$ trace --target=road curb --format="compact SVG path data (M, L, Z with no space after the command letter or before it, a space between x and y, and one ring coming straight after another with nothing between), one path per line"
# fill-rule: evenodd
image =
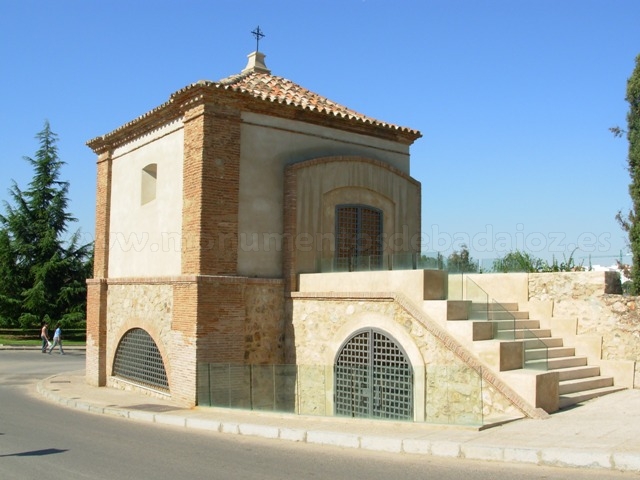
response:
M551 467L561 467L606 470L622 472L640 472L640 453L630 452L605 452L588 449L580 449L524 447L506 447L454 441L353 434L328 430L322 430L285 427L252 423L219 420L199 417L160 413L109 406L101 407L79 399L68 399L48 389L45 384L58 375L37 382L37 392L47 399L61 405L93 413L190 429L226 434L232 434L313 444L411 455L427 455L436 457L453 458L510 463L518 463Z

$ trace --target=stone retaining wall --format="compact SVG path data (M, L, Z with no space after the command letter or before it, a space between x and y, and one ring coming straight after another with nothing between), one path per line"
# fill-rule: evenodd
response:
M625 360L635 362L635 371L634 388L640 388L640 316L638 312L639 297L622 296L619 286L620 282L618 272L564 272L560 273L529 273L529 300L553 301L552 311L553 317L577 319L577 335L597 335L602 337L602 360Z
M296 364L308 367L299 369L299 395L298 402L301 414L333 415L333 375L331 367L341 347L358 329L368 327L381 330L396 341L405 352L414 370L414 398L416 419L420 421L457 424L477 423L484 417L501 414L513 414L520 411L501 393L485 383L478 372L471 368L449 349L419 321L393 300L381 298L362 299L309 297L301 298L302 294L293 298L293 329L295 333ZM320 379L319 369L325 373Z

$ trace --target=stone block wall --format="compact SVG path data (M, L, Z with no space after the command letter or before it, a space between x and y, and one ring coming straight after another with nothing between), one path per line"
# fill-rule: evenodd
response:
M416 420L438 423L475 423L484 416L519 412L518 408L497 389L487 384L477 371L472 368L427 328L425 324L392 298L379 294L372 294L367 298L338 298L329 294L324 297L317 294L292 293L292 329L294 336L296 359L299 369L297 405L301 414L333 415L334 380L332 367L341 347L358 329L368 327L382 330L399 344L406 353L414 371L414 396Z
M107 335L109 365L108 372L112 372L112 361L119 341L126 332L133 328L142 328L148 332L162 351L163 345L171 345L171 324L173 304L173 286L169 284L119 284L109 285L108 306L107 310L109 319Z
M187 406L193 406L196 401L197 367L199 363L218 363L266 365L284 364L284 301L282 280L254 279L220 276L186 277L147 279L113 279L109 281L106 305L105 354L107 384L116 388L137 389L133 386L112 377L113 362L118 345L123 335L132 328L141 328L148 332L155 342L162 356L172 399ZM90 286L99 295L100 283ZM98 357L87 355L88 361L97 361Z
M246 319L244 327L245 346L243 363L258 365L272 364L277 365L285 363L285 322L284 299L284 284L283 280L248 279L245 289L244 301L246 308Z
M249 279L245 277L221 277L203 277L199 278L198 309L198 363L269 364L281 364L284 358L284 309L283 280Z
M637 309L638 297L623 296L621 292L619 274L615 272L586 272L536 273L529 274L529 300L553 301L553 317L577 319L577 335L597 335L602 337L602 360L623 360L635 362L634 388L640 388L640 316Z
M121 281L113 281L108 285L107 311L106 352L104 356L106 364L107 385L118 388L139 389L112 378L114 360L118 345L123 335L132 328L142 328L152 337L162 356L165 369L170 387L175 381L172 375L172 364L170 360L171 345L173 344L173 335L171 329L171 321L173 313L173 285L169 283L144 283L140 281L130 280L129 282Z

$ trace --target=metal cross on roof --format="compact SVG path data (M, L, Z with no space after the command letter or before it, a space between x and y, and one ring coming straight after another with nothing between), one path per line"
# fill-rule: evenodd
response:
M256 51L259 51L259 43L260 39L264 37L265 35L260 29L259 25L258 27L251 32L254 36L256 39Z

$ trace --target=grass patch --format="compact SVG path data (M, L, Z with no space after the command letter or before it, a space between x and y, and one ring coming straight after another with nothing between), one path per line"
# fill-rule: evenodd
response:
M42 343L41 339L37 338L18 336L12 336L0 335L0 345L19 346L36 346L40 347ZM63 346L82 346L86 345L86 341L76 340L67 340L63 339Z

